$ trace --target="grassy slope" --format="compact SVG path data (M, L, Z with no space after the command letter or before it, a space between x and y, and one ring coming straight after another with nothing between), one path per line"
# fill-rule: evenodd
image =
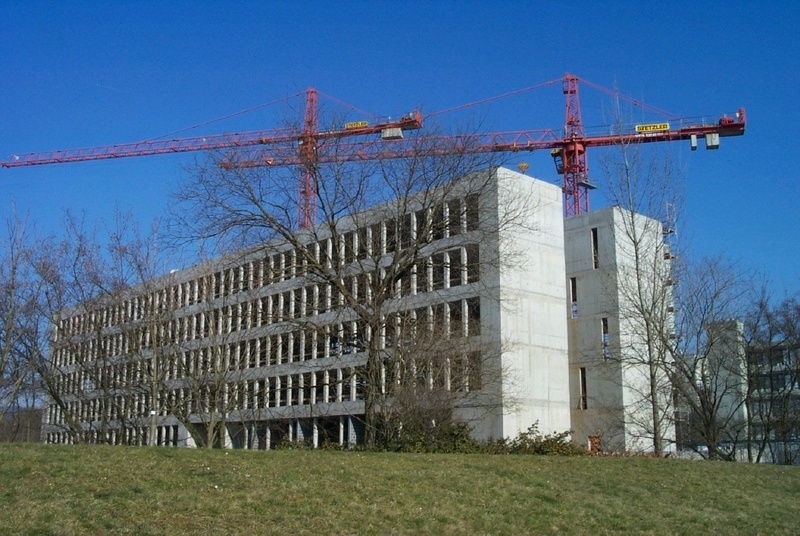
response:
M140 534L229 532L255 534L412 534L593 534L616 533L689 534L796 534L800 525L800 468L652 459L462 455L422 455L295 451L253 452L87 446L4 445L0 445L0 533L136 533Z

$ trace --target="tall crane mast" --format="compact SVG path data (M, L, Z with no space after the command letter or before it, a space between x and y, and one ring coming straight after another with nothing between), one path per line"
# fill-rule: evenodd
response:
M561 147L563 165L565 204L565 215L570 216L589 211L589 191L591 187L588 177L588 168L586 154L585 136L580 108L577 77L567 74L564 78L562 85L566 100L565 134Z
M300 190L299 222L300 228L310 228L316 221L316 189L314 183L314 157L317 151L318 118L317 111L317 95L315 90L309 89L307 93L307 98L302 137L299 149L300 157L303 162Z
M720 137L744 135L746 122L743 107L731 116L725 115L717 120L676 118L669 122L636 125L631 129L607 134L587 136L584 131L579 98L579 77L569 74L561 78L541 85L561 82L566 101L563 132L545 129L446 136L421 136L406 138L403 132L422 128L423 116L417 109L394 121L388 120L371 125L365 121L348 122L341 128L319 131L317 108L317 91L313 88L307 89L304 121L301 129L280 129L167 140L161 140L79 149L32 153L15 156L0 164L5 168L196 151L235 149L221 164L224 168L241 168L265 166L299 166L299 226L304 229L316 223L316 169L326 163L458 154L463 153L518 152L550 149L558 173L562 175L566 218L589 211L589 191L595 187L590 182L586 148L622 144L690 140L692 150L697 149L698 139L705 140L706 149L718 149ZM334 150L323 142L327 140L356 139L336 142ZM602 90L609 91L599 86L582 81ZM244 154L256 147L255 153Z

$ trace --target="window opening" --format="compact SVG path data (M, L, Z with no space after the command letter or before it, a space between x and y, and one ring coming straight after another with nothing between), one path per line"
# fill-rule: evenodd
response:
M587 387L586 368L581 366L580 371L580 404L579 409L583 410L587 410Z
M466 200L466 217L467 231L473 231L478 229L479 225L480 214L479 195L477 194L470 194Z
M466 261L467 283L473 283L480 280L480 257L478 244L469 244L465 247Z
M571 310L571 314L572 318L577 318L578 316L577 288L577 277L570 277L570 292Z
M474 297L466 299L467 313L467 336L476 336L481 334L480 326L481 322L480 299L479 297Z

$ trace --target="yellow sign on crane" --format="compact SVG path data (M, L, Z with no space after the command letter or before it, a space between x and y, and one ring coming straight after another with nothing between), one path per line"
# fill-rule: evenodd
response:
M671 128L669 123L655 123L653 124L643 124L635 126L635 132L639 133L667 131Z

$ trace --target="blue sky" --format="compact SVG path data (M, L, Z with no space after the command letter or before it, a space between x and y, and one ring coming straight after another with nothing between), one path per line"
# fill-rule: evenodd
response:
M731 114L743 105L749 115L746 136L723 139L719 150L690 152L687 143L660 144L686 174L686 202L680 237L697 254L726 255L769 276L777 293L800 290L800 234L797 132L800 116L797 98L800 85L800 9L795 2L539 2L417 1L395 2L203 2L0 2L3 52L0 56L0 160L18 153L121 143L149 139L305 90L309 86L375 114L396 115L419 106L425 114L559 78L567 72L682 116ZM191 155L160 156L0 170L0 212L6 218L13 206L45 232L57 230L65 208L84 213L88 221L110 220L115 209L132 212L143 226L162 215ZM563 97L557 85L469 110L470 115L444 116L443 121L477 120L485 130L559 128L563 122ZM264 109L182 134L192 135L277 128L288 109ZM585 86L581 86L582 110L585 125L607 124L609 100ZM553 182L559 181L547 151L518 158L532 163L528 174ZM598 150L589 153L590 171L599 159ZM603 205L602 191L591 200L594 207Z

